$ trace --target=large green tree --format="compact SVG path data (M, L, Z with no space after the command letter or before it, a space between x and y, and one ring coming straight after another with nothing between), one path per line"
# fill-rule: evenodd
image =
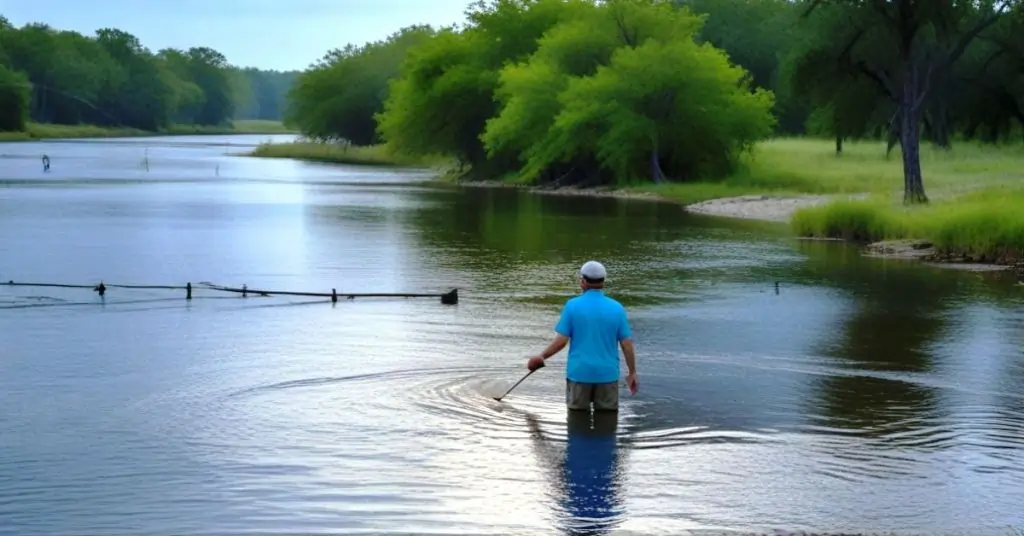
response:
M808 25L811 32L831 37L817 39L817 45L804 49L805 57L813 57L822 79L831 72L844 77L868 80L894 106L893 127L898 136L902 156L904 180L904 203L911 204L927 202L920 160L921 121L926 111L932 111L933 137L941 141L948 136L948 111L956 68L972 45L991 34L1008 17L1020 17L1021 0L957 0L926 2L915 0L803 0Z
M489 122L483 138L489 151L513 150L524 156L523 178L557 180L575 174L582 180L599 182L680 179L719 176L729 171L738 153L772 132L772 93L762 90L751 91L748 72L730 64L726 55L709 44L700 45L693 40L703 20L666 2L610 1L554 28L541 39L539 48L529 61L503 69L500 97L505 106L497 117Z
M495 0L489 3L477 2L467 11L468 22L464 30L442 29L435 37L411 50L402 65L399 76L391 82L384 110L378 117L378 127L383 139L397 150L415 154L449 154L483 177L514 169L517 155L487 151L481 139L487 121L497 113L498 107L495 97L501 69L507 64L523 61L537 49L539 39L559 22L571 19L591 4L583 0Z
M401 30L385 40L358 47L352 45L331 51L316 65L299 76L289 93L290 103L286 116L290 123L296 124L303 134L313 139L336 141L344 140L357 145L375 144L380 142L375 117L381 111L388 94L388 82L399 74L399 67L410 49L423 43L433 36L434 32L429 26L412 26Z

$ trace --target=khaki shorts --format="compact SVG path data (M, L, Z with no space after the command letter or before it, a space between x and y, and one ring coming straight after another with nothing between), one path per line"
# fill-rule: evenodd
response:
M601 383L577 383L566 379L566 403L569 410L589 410L592 402L594 410L618 411L619 402L619 382Z

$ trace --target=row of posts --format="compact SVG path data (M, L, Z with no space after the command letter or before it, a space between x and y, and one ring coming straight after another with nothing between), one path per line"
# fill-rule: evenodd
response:
M105 296L106 287L102 281L92 289L101 296ZM186 294L186 300L191 300L193 288L190 281L185 286ZM331 302L336 304L338 300L338 296L335 288L332 288L331 297ZM247 285L242 285L242 297L247 297L248 295Z

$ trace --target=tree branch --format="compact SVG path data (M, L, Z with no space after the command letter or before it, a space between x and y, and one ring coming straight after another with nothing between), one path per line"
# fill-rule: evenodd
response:
M1003 55L1007 53L1007 49L999 48L985 60L977 72L977 76L980 78L987 70L991 63Z
M868 77L878 85L884 94L886 94L889 98L895 102L899 100L896 97L896 93L892 88L888 77L884 71L874 70L867 66L865 62L861 61L854 64L853 65L858 71Z
M879 86L883 93L887 95L890 99L896 100L896 93L884 71L872 70L863 60L855 62L851 59L853 49L866 33L867 28L860 28L854 34L849 41L844 47L837 58L840 63L847 65L854 74L858 73L866 75Z
M945 59L944 64L950 65L958 60L963 54L972 41L985 30L997 22L1000 18L1009 4L1008 2L1002 2L994 14L984 18L970 30L961 36L957 44L949 53Z
M924 77L923 84L919 88L919 94L913 105L915 110L919 109L927 97L931 87L932 77L935 68L936 62L932 61L927 61L927 70ZM918 71L918 66L914 66L915 76ZM926 60L927 60L927 53L926 55Z

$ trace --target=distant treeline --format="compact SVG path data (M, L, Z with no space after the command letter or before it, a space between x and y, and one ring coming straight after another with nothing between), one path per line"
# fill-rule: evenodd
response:
M382 41L332 51L300 77L290 96L288 118L309 137L361 144L386 143L391 149L409 154L451 155L472 175L491 178L511 174L533 182L577 183L683 180L720 176L735 166L738 155L757 141L773 135L810 135L834 137L841 152L843 139L874 138L902 148L909 201L925 201L917 150L921 139L947 148L959 137L990 142L1018 138L1024 131L1024 0L936 1L794 0L480 0L469 7L467 24L457 28L409 27Z
M23 131L29 121L58 124L87 124L157 131L174 124L212 126L226 125L233 119L281 120L286 103L286 94L299 72L270 71L230 66L222 54L210 48L196 47L187 50L165 49L154 53L143 46L136 37L123 30L103 28L90 37L36 23L17 28L0 15L0 131Z

